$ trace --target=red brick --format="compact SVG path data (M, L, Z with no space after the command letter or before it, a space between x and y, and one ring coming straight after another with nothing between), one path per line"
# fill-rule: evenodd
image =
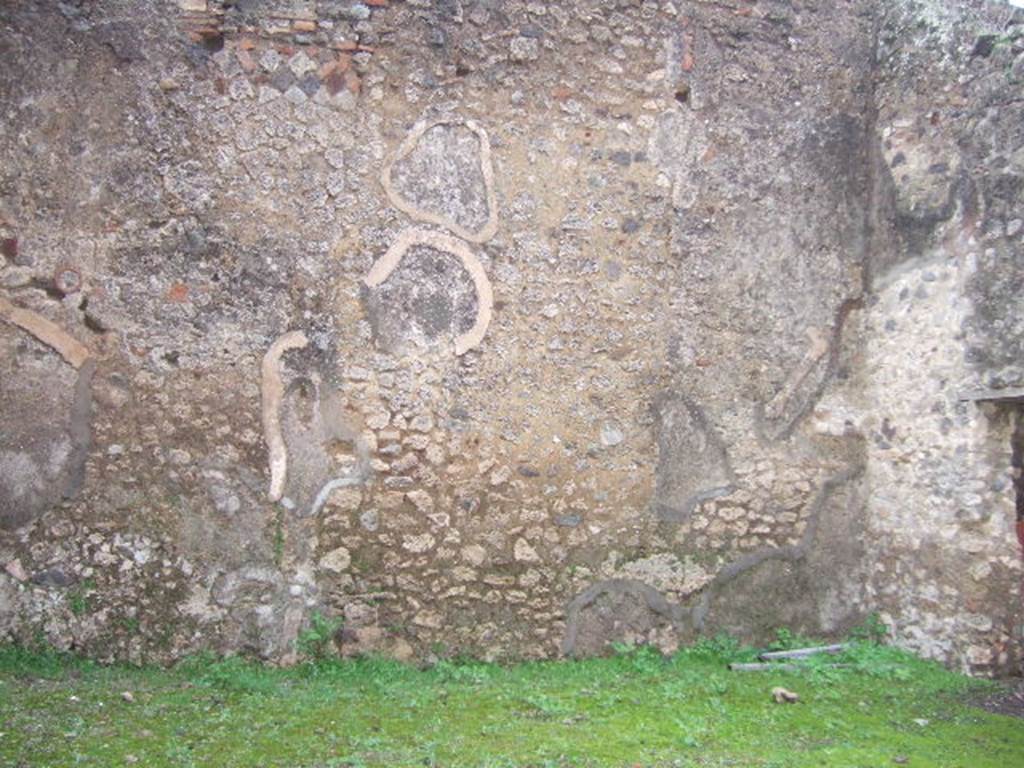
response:
M18 253L18 238L5 238L0 243L0 250L6 258L13 259L17 257Z
M357 74L353 71L350 70L344 73L345 80L345 84L349 91L355 95L359 95L361 87L361 80Z

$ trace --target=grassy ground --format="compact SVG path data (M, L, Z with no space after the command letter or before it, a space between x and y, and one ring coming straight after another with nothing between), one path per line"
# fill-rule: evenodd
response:
M790 768L801 766L873 767L893 765L995 767L1024 766L1024 722L967 706L970 692L989 684L972 681L889 648L861 644L845 659L852 667L833 670L816 665L799 672L740 673L727 671L726 662L753 654L720 641L684 650L669 660L644 649L601 660L520 664L511 667L443 662L424 672L384 660L326 662L281 671L234 660L194 660L171 670L100 667L50 654L30 654L15 648L0 649L0 766L177 766L228 767L453 766L748 766ZM769 692L780 685L801 695L799 704L775 704Z

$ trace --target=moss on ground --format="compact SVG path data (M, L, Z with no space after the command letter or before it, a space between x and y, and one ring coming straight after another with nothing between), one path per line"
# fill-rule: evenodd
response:
M816 663L799 672L737 673L727 671L726 662L754 655L727 642L705 642L667 659L649 650L624 652L613 658L500 666L446 661L424 671L381 659L318 663L281 671L235 659L192 659L170 670L103 667L49 653L29 653L16 648L0 649L0 766L173 766L290 768L434 766L660 766L857 767L898 765L985 768L1024 765L1024 728L1021 721L984 712L967 704L973 690L993 685L969 679L890 648L862 643L843 660L852 666L838 670ZM801 695L800 704L774 704L769 691L779 684Z

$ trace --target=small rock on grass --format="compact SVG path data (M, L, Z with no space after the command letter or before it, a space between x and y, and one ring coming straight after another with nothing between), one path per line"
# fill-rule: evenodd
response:
M132 692L128 691L121 692L121 698L125 701L129 703L134 702L135 698Z
M795 703L799 701L799 695L782 687L774 687L771 692L773 698L776 703Z

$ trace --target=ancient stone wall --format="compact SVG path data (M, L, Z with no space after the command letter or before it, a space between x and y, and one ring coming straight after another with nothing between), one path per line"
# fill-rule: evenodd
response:
M873 413L862 426L870 444L868 475L873 502L869 517L870 560L874 571L869 596L902 641L924 653L976 670L1013 669L1021 656L1021 546L1015 533L1017 498L1011 476L1013 423L1021 421L1020 389L1024 381L1024 258L1021 244L1024 210L1024 60L1022 56L1021 13L1003 4L929 4L914 1L891 8L881 21L877 96L879 153L879 240L873 256L872 303L865 330L865 389L861 396Z
M963 668L998 673L1018 664L1021 618L1013 443L1024 386L1022 215L1024 17L1004 3L626 0L618 2L224 0L39 2L1 8L0 150L0 636L44 640L101 658L165 661L199 649L242 650L286 662L315 612L344 619L339 649L421 659L459 652L504 659L604 652L612 642L652 642L664 649L719 630L761 640L779 628L838 636L877 610L900 642Z

